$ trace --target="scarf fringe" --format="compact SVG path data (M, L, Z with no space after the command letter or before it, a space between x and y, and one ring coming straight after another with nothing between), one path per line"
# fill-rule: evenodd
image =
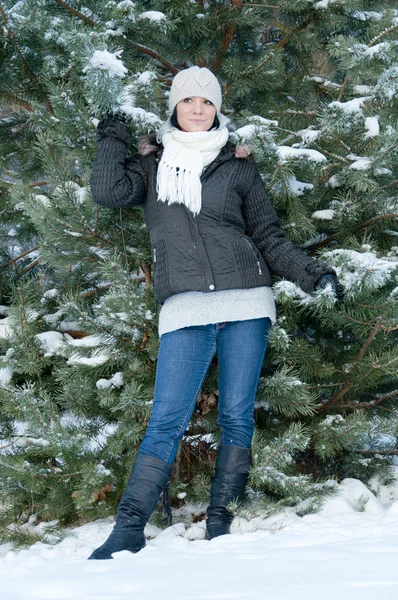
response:
M190 172L186 169L178 169L167 165L158 175L158 185L159 191L158 200L169 203L169 205L174 203L185 204L195 216L200 213L201 205L201 190L202 192L200 177L195 173ZM162 194L160 190L163 190Z

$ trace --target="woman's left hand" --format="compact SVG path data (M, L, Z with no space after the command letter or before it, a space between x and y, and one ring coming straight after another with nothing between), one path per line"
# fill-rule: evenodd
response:
M333 290L336 296L338 302L342 302L344 299L344 288L335 275L331 274L324 274L317 280L314 287L316 291L325 288L329 284L331 284Z

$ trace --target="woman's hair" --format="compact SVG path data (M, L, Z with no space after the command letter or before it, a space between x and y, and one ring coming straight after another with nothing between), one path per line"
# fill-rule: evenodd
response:
M178 122L177 117L177 107L175 107L173 112L170 118L170 122L172 126L177 128L181 131L181 128ZM220 124L217 114L216 113L214 121L210 129L210 130L219 128Z

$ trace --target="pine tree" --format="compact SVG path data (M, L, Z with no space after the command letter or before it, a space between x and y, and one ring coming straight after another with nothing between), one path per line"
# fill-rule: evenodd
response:
M345 288L345 302L339 306L329 287L310 297L289 281L275 282L279 319L271 334L257 399L251 510L289 504L301 515L315 509L326 495L335 492L337 479L349 476L367 480L375 471L389 477L391 460L397 453L397 337L398 253L396 224L398 215L397 54L398 12L389 2L344 1L245 3L241 0L181 0L145 2L33 0L0 2L1 28L0 217L0 480L6 511L3 522L22 521L34 513L47 520L57 519L63 524L113 513L150 415L158 346L157 321L158 307L152 289L150 248L141 208L117 211L95 206L90 196L89 177L96 150L96 123L106 113L124 112L133 133L133 153L141 135L153 131L166 117L166 98L173 74L192 64L211 67L222 83L225 112L237 124L232 139L250 147L287 235L307 252L334 266ZM217 364L214 360L202 390L195 415L180 448L172 484L172 500L184 489L189 500L206 500L217 439Z

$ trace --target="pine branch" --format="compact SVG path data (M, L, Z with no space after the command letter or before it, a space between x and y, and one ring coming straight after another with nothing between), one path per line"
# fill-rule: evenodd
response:
M165 59L157 52L143 45L135 43L128 39L125 39L126 43L136 50L138 52L149 56L153 58L159 62L169 71L175 75L180 71ZM62 0L55 0L59 5L64 8L74 16L78 18L88 25L96 28L99 24L88 17L72 7L67 3Z
M74 16L78 18L87 24L92 26L96 26L97 24L91 19L82 13L72 7L67 3L62 0L56 0L57 4L64 8Z
M278 50L285 47L289 42L295 34L305 30L310 23L314 20L316 11L315 9L308 18L295 29L289 29L288 33L278 42L274 48L274 50ZM286 31L287 26L283 24L278 21L273 22L273 26L283 31Z
M10 100L12 103L22 107L23 108L31 112L35 112L32 106L27 102L8 92L4 92L0 91L0 97L3 97Z
M87 226L85 221L82 215L78 209L75 202L66 188L62 177L59 177L60 181L60 186L63 190L67 199L68 199L71 204L76 215L80 221L84 229L89 235L91 237L94 235L92 230ZM49 154L53 160L53 164L56 165L56 161L51 146L47 144Z
M296 116L317 117L319 112L315 111L304 111L291 109L287 109L282 111L271 110L270 109L269 114L275 114L283 116L287 115Z
M229 47L232 42L238 23L237 21L227 28L218 50L210 66L210 70L214 72L218 71L221 64L223 58ZM232 10L237 10L240 14L244 8L243 4L243 0L231 0Z
M272 55L273 54L269 54L269 55L265 57L265 59L258 64L254 69L245 71L245 75L247 76L251 75L263 66L267 61L271 59Z
M367 227L370 226L379 221L392 218L394 219L398 218L398 213L388 213L386 214L377 216L370 219L362 223L355 228L355 230L359 230Z
M370 43L368 44L368 48L372 47L373 46L379 42L379 40L393 31L398 28L398 25L394 25L380 33L379 35L372 39ZM340 102L341 101L344 94L344 92L350 80L350 76L348 75L347 75L344 80L337 100Z
M33 188L42 186L50 184L49 183L49 182L45 180L43 181L35 182L28 185L28 188Z
M5 27L21 63L22 71L26 73L29 78L40 95L44 96L44 102L47 108L51 115L55 115L54 111L48 98L43 93L40 85L38 80L35 75L31 70L26 63L23 55L21 51L14 32L9 25L6 13L0 3L0 14L2 15Z
M18 275L18 279L20 278L31 270L38 265L42 257L41 256L36 259L29 265L20 273Z
M350 80L350 76L348 75L347 75L344 80L341 88L339 94L337 101L341 101L344 94L344 92Z
M360 362L364 356L368 348L375 338L382 325L382 320L383 316L377 318L376 322L372 331L365 342L361 348L359 353L355 362L355 371L359 372L358 371Z
M252 3L244 3L244 7L258 7L268 9L279 9L282 7L278 6L272 5L267 5Z
M387 219L392 219L398 218L398 213L388 213L386 214L377 216L370 219L356 226L353 231L358 231L365 228L370 226L377 222ZM309 254L311 257L315 254L318 249L327 246L331 242L340 237L340 233L335 233L318 243L315 247ZM327 154L324 150L323 152Z
M381 330L387 333L393 332L394 331L398 331L398 326L392 327L383 327L385 326L381 327Z
M3 263L0 267L6 267L14 264L19 260L25 256L29 254L34 251L38 250L40 247L40 245L35 246L35 247L28 250L16 257L11 260L7 263Z
M383 364L375 363L372 366L372 368L377 369L388 367L398 362L398 357L393 359Z
M151 283L151 270L149 265L144 265L143 264L142 269L144 272L145 276L144 281L145 279L145 287L147 291L150 287Z
M179 69L175 67L165 59L157 52L146 46L132 42L131 40L126 39L126 43L136 50L136 51L149 56L153 58L159 62L169 71L175 76L179 71Z
M376 406L385 400L388 400L394 397L398 396L398 390L394 390L394 391L386 394L378 398L377 400L371 401L367 403L366 402L358 403L351 402L346 404L344 404L344 408L348 407L351 408L372 408Z
M20 259L34 251L39 249L41 245L37 245L37 246L23 253L17 257L8 262L8 263L1 265L3 267L7 267L5 271L3 276L0 281L0 290L3 285L5 281L7 276L11 270L14 264Z
M372 331L369 335L367 339L362 346L357 356L355 363L355 370L358 371L358 365L360 361L363 357L370 345L374 340L377 333L380 329L382 325L381 317L379 317L373 327ZM341 390L332 396L329 401L323 404L318 410L319 413L325 412L331 408L335 404L345 396L351 389L354 383L353 381L348 381ZM377 366L372 365L374 369Z
M371 41L368 45L369 48L373 46L378 43L379 40L393 31L397 29L398 29L398 24L397 24L388 28L382 32L377 36L371 40Z
M398 185L398 180L396 180L384 186L380 187L380 189L388 189L388 188L393 186Z
M374 451L365 450L361 450L355 451L362 454L369 455L398 455L398 449L390 449L392 450Z

